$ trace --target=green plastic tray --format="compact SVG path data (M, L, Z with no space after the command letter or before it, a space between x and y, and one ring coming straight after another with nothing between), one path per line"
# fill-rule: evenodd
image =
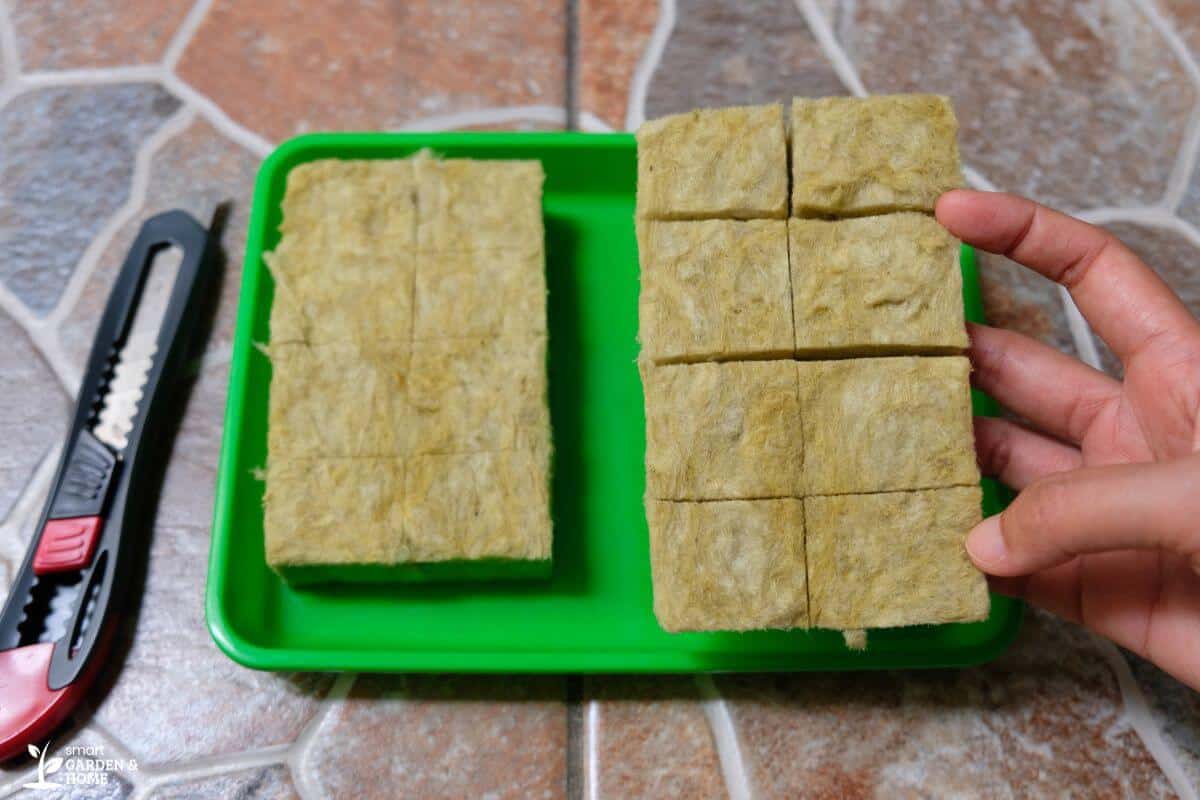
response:
M1001 653L1020 629L1021 604L994 595L991 616L984 622L872 631L866 653L849 652L837 631L667 634L653 617L648 534L643 507L644 416L636 359L638 267L633 221L637 150L632 136L555 133L311 134L286 142L265 160L258 175L248 237L218 479L206 609L208 624L216 643L235 661L259 669L310 670L492 672L689 672L944 667L983 662ZM554 572L549 582L289 587L265 566L261 483L254 474L265 462L269 363L253 344L266 340L273 285L260 254L275 247L286 173L297 164L319 158L397 158L427 147L447 157L541 159L547 176L544 198L549 298L549 391L556 457L552 493ZM966 314L977 321L983 315L972 252L963 250ZM1001 487L984 481L985 514L1002 507ZM991 412L991 401L976 395L976 411Z

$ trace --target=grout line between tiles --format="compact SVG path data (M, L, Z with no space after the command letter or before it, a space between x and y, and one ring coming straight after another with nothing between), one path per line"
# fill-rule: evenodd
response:
M649 40L634 70L631 80L624 128L629 131L635 130L646 120L646 107L649 85L660 63L668 41L674 29L677 13L675 0L659 0L659 14Z
M1189 116L1176 160L1169 175L1163 199L1164 204L1173 210L1177 209L1183 200L1191 180L1196 164L1198 151L1200 151L1200 98Z
M736 727L727 705L716 686L712 676L708 674L697 674L695 680L717 752L729 800L751 800L754 796L743 756L740 749Z
M37 771L36 767L31 767L23 772L17 773L12 779L6 783L0 783L0 797L8 798L15 795L23 786L23 784L33 782L37 777Z
M523 121L533 121L565 126L567 122L567 112L565 106L534 105L507 106L468 110L424 117L404 123L397 130L413 132L427 132L476 126L492 125Z
M1187 74L1196 95L1193 106L1176 159L1169 176L1163 202L1173 211L1177 209L1185 194L1195 168L1200 147L1200 67L1178 32L1149 0L1133 0L1133 4L1146 18L1158 34L1168 45Z
M275 146L264 137L235 121L212 100L200 92L174 73L162 71L161 80L164 86L203 116L205 120L221 133L259 158L264 158Z
M317 712L289 749L286 760L295 786L300 796L306 800L315 800L324 796L308 771L308 759L317 733L336 706L340 705L349 694L358 678L358 673L339 673L336 677Z
M984 191L998 191L997 187L981 173L977 170L965 164L962 169L965 180L972 188Z
M565 33L566 61L564 103L566 115L565 122L567 130L577 130L579 126L579 100L580 72L579 53L580 49L579 30L579 15L578 0L567 0Z
M107 745L112 747L118 757L128 759L137 757L132 749L128 746L105 725L93 717L83 728L104 740ZM90 711L94 711L94 707L89 701L85 701Z
M173 73L187 47L191 42L213 4L213 0L197 0L186 16L165 50L162 60L163 68Z
M275 745L239 753L204 757L179 765L164 765L139 768L136 774L136 787L131 798L137 800L148 797L150 793L164 785L261 767L283 764L288 750L288 745ZM127 780L131 775L123 775Z
M1096 642L1100 650L1116 677L1124 705L1124 715L1181 800L1196 800L1200 797L1179 762L1172 748L1163 737L1159 726L1153 718L1147 702L1127 661L1117 646L1110 641L1096 634L1090 634Z
M1178 33L1149 0L1132 0L1132 4L1145 16L1157 33L1165 40L1184 69L1197 92L1200 92L1200 66L1193 58L1188 47Z
M1078 217L1092 224L1103 225L1122 222L1168 230L1184 238L1194 246L1200 248L1200 231L1165 208L1157 206L1122 208L1106 207L1093 209L1079 213ZM1063 287L1058 286L1071 335L1081 359L1095 368L1104 370L1093 332L1069 294Z
M1079 357L1083 362L1100 371L1104 371L1103 365L1094 334L1088 322L1083 316L1070 293L1064 286L1057 284L1056 286L1064 312L1069 331Z
M613 127L590 111L580 109L577 113L577 122L580 130L584 132L599 133L611 133L616 131Z
M0 556L12 560L14 571L26 553L26 540L20 533L25 529L31 532L35 524L35 517L41 509L61 453L61 441L49 449L35 469L33 476L23 489L0 528Z
M589 800L600 800L598 740L599 730L599 704L597 700L591 699L586 701L585 720L585 787L584 796Z
M1117 208L1105 207L1087 210L1076 214L1081 219L1095 225L1105 225L1122 222L1159 228L1173 232L1188 240L1193 246L1200 247L1200 232L1190 223L1180 218L1164 207L1150 206L1146 207Z
M795 4L828 60L844 86L854 95L860 97L866 96L868 93L858 73L838 41L827 21L814 0L795 0Z
M580 800L584 797L586 777L584 773L586 760L584 752L585 743L584 720L585 711L584 692L584 677L578 674L565 676L566 732L565 773L565 788L567 800Z
M80 376L79 370L72 365L62 350L56 330L48 324L47 320L38 318L4 285L0 283L0 310L9 315L22 329L29 338L44 362L54 374L67 396L73 400L78 387Z
M160 81L164 73L161 67L154 65L137 65L133 66L78 68L56 70L34 71L20 75L18 81L21 93L44 88L148 82Z

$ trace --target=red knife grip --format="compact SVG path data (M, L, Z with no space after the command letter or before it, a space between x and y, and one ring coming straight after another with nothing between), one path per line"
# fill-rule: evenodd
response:
M106 658L117 624L116 618L101 632L89 662L75 681L57 690L50 690L48 684L49 670L55 643L41 643L0 651L0 763L26 753L28 744L43 745L53 731L73 713L97 676ZM56 646L68 646L64 640Z

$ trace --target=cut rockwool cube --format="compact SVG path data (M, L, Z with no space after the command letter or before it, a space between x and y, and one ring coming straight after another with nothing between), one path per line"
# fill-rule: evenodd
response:
M414 160L418 185L417 198L418 216L417 235L418 247L421 252L461 252L510 248L529 253L540 253L543 247L542 192L544 172L540 161L494 161L462 159L439 160L425 155Z
M964 547L965 536L980 519L981 493L979 487L957 487L922 491L805 498L808 575L812 624L817 627L854 629L984 620L990 609L985 577L971 564Z
M856 216L905 210L930 212L941 193L963 185L957 142L958 125L949 100L944 96L918 94L846 98L794 99L792 109L792 216Z
M788 225L796 352L801 355L882 355L918 352L927 355L960 352L969 345L965 329L958 241L928 215L909 212L835 221L791 219Z
M489 559L541 562L541 570L548 572L551 555L551 524L549 508L549 476L548 453L544 448L501 452L415 456L408 464L405 498L405 560L420 562Z
M328 257L315 253L295 253L281 247L266 260L276 283L274 303L283 307L272 315L272 337L278 323L280 336L295 337L312 344L398 342L408 342L412 329L412 289L414 257L410 251L377 256L346 254Z
M799 498L698 503L647 501L647 512L650 531L655 615L666 631L740 630L807 627L809 623L806 585L804 508Z
M784 218L787 214L787 158L782 105L771 105L698 110L645 122L637 131L638 158L637 215L657 219L750 218Z
M414 343L409 380L409 399L415 415L413 437L414 453L468 453L531 448L545 442L549 429L544 336L513 339L441 339Z
M264 503L264 528L267 562L286 576L289 569L320 565L384 565L396 563L402 552L404 463L398 459L331 458L313 459L271 458L267 470Z
M966 357L894 357L796 363L804 437L804 495L844 494L976 485L980 476L976 466L969 382L970 365Z
M307 248L327 252L363 253L377 251L381 243L393 248L410 249L414 245L416 226L416 180L412 160L355 160L325 159L297 165L288 174L280 227L285 239L292 237L302 240Z
M749 499L800 495L804 453L801 432L801 409L797 394L795 364L791 361L765 361L657 366L642 366L646 419L646 472L648 496L655 499L684 500Z
M269 389L268 458L365 457L401 456L408 451L412 427L405 399L405 375L409 363L408 345L381 346L368 351L355 346L335 345L312 347L302 344L283 344L271 346L272 376Z
M638 233L641 268L640 333L643 357L658 362L766 357L785 358L792 354L793 340L786 225L784 220L717 220L674 222L638 220Z
M419 340L471 336L538 336L546 333L546 286L544 260L540 249L535 252L505 249L501 250L422 254L418 263L415 298L415 338Z

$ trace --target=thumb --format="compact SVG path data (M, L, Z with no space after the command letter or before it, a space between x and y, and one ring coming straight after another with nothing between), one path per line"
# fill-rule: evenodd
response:
M979 569L996 576L1021 576L1064 563L1078 555L1121 549L1166 549L1187 557L1195 570L1200 570L1200 459L1194 456L1168 462L1086 468L1052 475L1028 485L1002 514L988 518L971 531L966 542L967 552Z

